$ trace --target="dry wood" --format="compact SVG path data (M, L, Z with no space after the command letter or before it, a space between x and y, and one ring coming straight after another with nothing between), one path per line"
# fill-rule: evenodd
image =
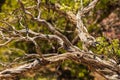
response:
M75 62L83 64L89 67L90 70L99 74L107 79L114 80L119 80L120 78L120 65L116 64L118 63L112 59L105 59L101 58L101 55L95 55L95 54L85 50L81 50L76 46L73 44L77 42L75 41L79 39L85 44L86 47L86 44L89 45L94 42L95 42L95 38L90 35L87 30L82 20L83 14L84 16L86 12L87 13L92 9L93 9L98 2L100 0L93 0L87 7L83 7L83 5L81 9L79 9L76 15L69 11L67 12L61 10L60 7L62 7L58 4L50 4L48 5L44 4L45 7L48 8L55 10L58 14L62 15L74 25L75 25L76 28L78 32L76 37L71 41L64 35L58 30L50 23L44 19L41 19L41 15L40 4L42 4L40 0L38 0L36 1L37 5L35 6L37 9L38 13L37 17L33 17L35 16L30 12L29 13L28 8L25 8L24 5L21 0L18 0L18 4L19 3L21 7L20 10L22 10L24 14L24 18L27 14L28 15L32 18L33 22L37 22L37 24L40 24L46 27L52 34L48 34L38 33L31 30L27 30L27 27L21 23L20 22L21 26L25 27L26 29L18 30L12 25L7 22L3 21L0 21L12 28L12 33L8 30L4 28L1 27L0 30L0 34L2 37L3 42L6 38L7 40L5 43L1 44L0 43L0 47L7 45L9 43L14 40L17 41L23 40L26 41L30 41L35 44L37 54L38 54L34 61L30 63L26 64L16 67L7 69L0 72L0 79L14 79L18 77L16 76L24 76L26 72L35 71L49 64L55 64L61 61L70 60L74 61ZM57 41L60 46L66 50L66 53L61 54L53 56L47 57L43 56L43 55L40 50L40 48L37 42L36 43L36 39L39 39L53 41L51 40ZM8 32L9 35L4 34L4 31ZM26 33L27 31L27 35L23 35ZM36 55L32 55L33 57ZM22 16L21 19L23 19ZM31 35L33 36L30 36Z

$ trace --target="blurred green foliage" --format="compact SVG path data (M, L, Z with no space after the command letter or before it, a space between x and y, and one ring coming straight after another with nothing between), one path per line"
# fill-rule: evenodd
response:
M98 36L97 41L101 44L97 46L97 50L93 50L96 52L94 53L100 54L104 54L108 56L108 57L117 56L115 57L119 56L118 57L120 56L120 51L119 53L120 49L120 43L119 39L114 39L110 41L104 37L99 37Z
M98 24L90 23L92 24L88 24L88 30L90 33L94 32L95 36L97 36L96 40L100 43L96 48L92 47L89 49L92 49L93 52L97 54L103 54L109 57L114 57L112 56L119 57L120 55L120 42L118 39L114 39L110 41L107 40L101 33L101 27L98 26ZM18 42L14 41L9 44L4 46L5 47L0 47L0 62L6 63L10 63L11 62L18 57L22 57L23 56L27 53L28 54L36 53L34 44L32 42L28 42L20 41ZM49 9L46 9L42 4L41 9L42 13L41 14L41 18L43 18L50 22L50 23L55 24L55 28L56 28L61 31L61 33L67 36L70 41L75 37L74 32L70 33L67 33L67 31L74 31L74 25L72 24L68 21L65 18L54 11ZM19 10L19 6L20 7L16 0L6 0L3 4L1 8L0 16L0 20L4 20L8 22L16 27L16 29L23 29L25 28L21 26L18 21L17 15L24 15L22 11ZM75 77L75 79L86 80L93 80L93 77L89 75L90 71L87 68L87 67L80 64L77 64L71 61L66 61L60 64L63 71L67 69L70 72L71 76L66 76L69 77ZM57 3L61 4L62 7L60 9L64 11L71 11L75 14L80 7L80 0L76 0L76 3L75 0L41 0L43 4L44 3ZM66 51L62 49L58 50L60 51L53 50L52 46L53 45L56 46L56 50L59 47L57 43L54 41L52 41L52 45L51 44L50 46L49 41L45 40L36 40L39 45L42 52L44 54L55 52L63 53ZM24 23L22 24L27 24L30 29L36 32L44 33L47 34L51 34L46 27L40 24L33 22L29 16L25 16L27 17L27 23L24 22L24 20L20 22ZM117 1L115 0L111 0L113 1L107 0L100 0L100 1L95 9L94 11L93 9L93 16L89 18L91 18L95 19L94 14L94 12L100 9L106 10L110 9L108 7L109 4L113 4ZM40 75L35 78L33 77L21 79L22 80L55 80L55 79L54 75L53 78L49 79ZM36 5L34 0L22 0L22 1L25 5L25 7ZM83 0L83 6L85 6L89 4L92 0ZM38 13L33 9L29 10L36 16ZM77 46L81 49L82 49L82 43L80 42L78 42ZM8 26L3 23L0 23L0 26L8 28ZM103 17L106 17L107 14L102 14ZM0 66L0 70L4 69L2 68L4 67ZM89 16L90 15L86 16L89 17ZM0 42L2 42L1 39ZM97 37L100 36L102 37ZM49 74L51 74L50 72Z

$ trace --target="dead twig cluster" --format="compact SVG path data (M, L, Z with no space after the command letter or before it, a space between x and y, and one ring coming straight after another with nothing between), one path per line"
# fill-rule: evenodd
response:
M22 0L18 0L19 5L21 6L20 10L24 12L23 13L22 17L18 18L20 19L20 25L24 27L25 29L18 30L12 25L5 21L0 21L11 28L11 30L10 31L5 28L1 27L0 28L0 34L4 43L2 44L0 44L0 47L4 46L8 44L12 41L22 41L20 40L27 41L31 41L35 46L36 53L39 55L33 62L26 64L13 68L7 69L0 72L0 79L16 78L14 77L19 76L25 75L25 72L28 72L32 70L36 70L46 65L54 63L61 61L68 60L66 59L72 60L75 62L81 63L90 67L90 70L92 70L96 72L101 75L107 79L117 80L120 79L120 70L119 72L120 67L115 61L111 59L105 60L100 57L101 56L97 56L92 52L90 52L87 48L87 46L92 45L94 45L96 42L95 38L89 34L84 24L82 19L85 14L86 13L87 13L92 9L93 9L98 2L100 0L93 0L88 6L84 7L83 7L81 3L82 8L78 10L77 14L76 15L69 11L69 12L62 11L61 8L60 10L61 5L57 3L58 4L48 4L50 5L42 4L41 1L42 0L36 0L36 5L34 6L37 10L38 14L36 18L28 9L30 8L26 8L22 2ZM41 18L41 14L40 5L43 5L47 8L51 9L55 11L59 14L63 16L75 26L77 33L76 37L71 41L64 35L58 30L55 27L55 26L46 20ZM41 53L39 45L36 41L36 39L40 39L44 40L53 41L51 40L57 41L60 47L58 48L62 48L66 50L66 53L52 56L48 57L43 56L42 51ZM39 33L32 30L28 27L27 23L24 23L27 25L25 25L21 23L21 19L27 22L27 16L31 17L31 20L37 24L39 25L40 24L46 27L52 34L49 34ZM74 45L76 41L80 40L79 39L83 42L84 46L83 44L84 49L83 50L79 49L80 48L75 45ZM7 32L7 34L5 33L3 32Z

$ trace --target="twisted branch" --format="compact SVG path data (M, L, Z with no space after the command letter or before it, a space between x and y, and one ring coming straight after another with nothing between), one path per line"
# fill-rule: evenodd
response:
M37 70L45 66L46 65L51 64L62 61L70 59L71 60L75 62L84 64L92 68L91 70L94 70L100 74L104 75L105 78L109 79L118 80L120 76L118 73L120 73L119 68L120 70L120 66L116 64L117 63L112 60L105 61L107 60L103 60L99 57L96 57L96 59L92 59L94 58L94 55L88 53L76 52L71 52L73 53L66 52L68 53L61 54L59 55L46 58L44 59L47 61L45 61L41 59L37 59L32 62L28 64L22 65L18 67L5 70L0 72L0 79L9 78L14 78L19 75L20 76L26 75L25 74L25 72L28 72L32 70L33 71ZM106 75L106 74L108 71L109 75Z

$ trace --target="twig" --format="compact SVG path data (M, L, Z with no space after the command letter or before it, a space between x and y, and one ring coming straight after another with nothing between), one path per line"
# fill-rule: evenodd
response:
M0 47L4 46L11 42L13 40L14 40L13 36L12 38L9 38L8 41L4 42L6 43L0 44Z

